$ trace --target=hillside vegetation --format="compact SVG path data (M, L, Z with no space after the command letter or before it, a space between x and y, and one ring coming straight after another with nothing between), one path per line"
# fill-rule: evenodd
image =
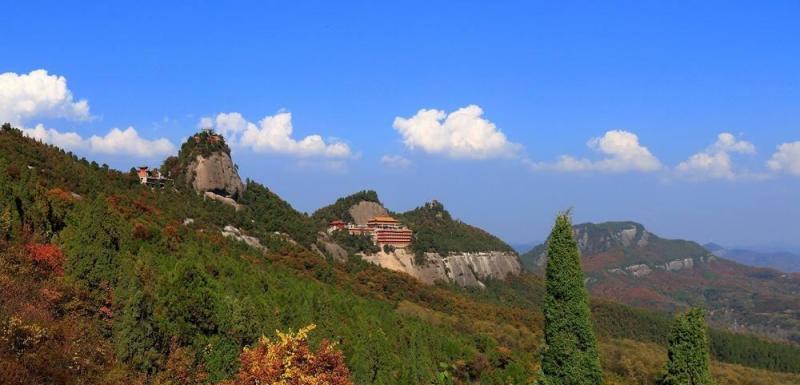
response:
M451 215L439 201L432 201L415 209L398 215L398 219L414 231L414 241L411 247L416 253L435 252L445 256L451 252L514 251L511 247L501 240L485 231L467 224L461 221L453 219Z
M542 334L542 281L528 274L506 282L492 281L484 291L422 285L407 276L385 270L352 257L343 264L321 258L309 249L317 230L310 219L262 186L250 182L240 202L247 206L238 212L229 206L200 197L188 188L158 190L141 186L133 174L116 171L22 136L19 131L4 125L0 137L0 378L19 384L61 383L70 384L191 383L176 373L208 373L196 383L217 383L235 376L243 347L256 345L262 335L273 336L275 330L299 330L310 323L318 326L309 343L315 347L325 338L338 343L355 384L430 384L445 371L454 383L527 384L537 376ZM663 316L605 302L593 304L594 321L601 340L601 360L608 383L631 384L652 383L664 361L662 332L653 320ZM800 384L800 375L772 373L750 367L799 372L800 350L795 347L734 335L715 351L717 359L741 364L714 364L712 370L720 384ZM233 226L259 239L266 252L222 235L224 226Z

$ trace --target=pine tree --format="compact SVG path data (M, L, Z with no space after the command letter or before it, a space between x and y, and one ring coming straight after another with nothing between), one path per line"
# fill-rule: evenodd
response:
M557 217L548 242L548 261L546 269L546 292L544 305L545 327L545 347L542 359L542 384L553 385L577 385L602 384L603 380L596 341L590 319L590 310L588 304L588 296L584 283L584 275L581 268L578 247L574 239L569 213L563 213Z
M65 229L59 234L60 242L67 259L65 270L67 277L86 283L91 288L98 288L103 282L114 284L116 280L119 261L118 256L121 245L121 233L119 220L112 214L104 197L100 197L81 205L67 217Z
M694 308L676 317L672 327L669 340L668 357L664 376L660 382L664 385L713 385L714 383L709 371L709 346L703 310Z

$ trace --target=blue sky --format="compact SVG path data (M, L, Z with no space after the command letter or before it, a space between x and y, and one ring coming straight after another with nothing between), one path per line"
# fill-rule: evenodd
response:
M261 2L228 4L140 2L105 4L30 1L10 4L0 39L5 96L0 96L0 118L11 120L41 139L73 147L76 152L123 169L145 162L154 165L197 128L202 120L234 136L234 156L244 176L264 183L302 211L311 211L353 191L375 188L390 209L407 210L435 197L457 217L518 243L544 239L556 212L572 206L576 221L637 220L661 235L727 244L800 244L800 2L546 2Z

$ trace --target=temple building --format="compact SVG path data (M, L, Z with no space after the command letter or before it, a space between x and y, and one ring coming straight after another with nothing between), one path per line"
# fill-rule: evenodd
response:
M158 169L151 170L146 166L140 166L137 170L137 174L142 185L145 185L157 187L163 187L167 182L171 180L163 176Z
M413 234L411 230L401 224L395 219L389 216L378 216L368 221L367 227L371 228L373 232L373 239L378 246L389 245L397 247L406 247L411 243Z
M350 235L369 235L377 246L389 245L401 248L409 246L413 238L413 232L393 218L389 216L378 216L369 220L366 225L359 225L350 223L346 224L340 220L331 221L328 228L328 232L332 232L346 229Z
M329 232L341 230L345 229L346 223L340 220L334 220L330 222L329 227Z

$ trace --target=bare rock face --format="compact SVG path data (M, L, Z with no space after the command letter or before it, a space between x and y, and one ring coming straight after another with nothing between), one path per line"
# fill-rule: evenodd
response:
M237 203L234 199L219 195L214 193L210 191L203 192L204 199L210 199L215 200L232 207L237 211L241 210L243 206Z
M244 243L252 247L262 251L267 251L266 247L261 244L258 238L244 234L241 230L231 225L226 225L221 233L225 238L231 238Z
M226 152L215 152L206 158L201 155L197 155L194 161L190 162L187 168L187 175L191 175L191 183L193 188L199 193L211 192L217 195L233 199L237 199L244 190L244 186L231 158Z
M404 249L398 249L392 252L388 253L382 251L375 254L361 256L365 260L388 269L406 273L427 284L432 284L436 281L442 281L453 282L463 287L484 287L483 279L503 279L510 275L519 275L522 269L518 258L514 253L497 251L487 252L473 252L451 253L445 257L435 253L426 253L426 263L422 265L416 264L414 254Z
M367 201L362 201L357 204L352 206L349 210L349 213L357 225L366 225L369 220L375 217L388 215L387 210L381 205L379 203Z
M637 265L632 265L625 268L626 272L627 271L635 277L639 277L644 276L649 274L653 271L652 270L648 265L644 264L635 264Z
M515 254L507 252L495 251L491 252L453 253L442 259L447 269L448 278L461 286L485 286L480 280L489 278L496 279L505 279L507 275L518 275L522 269L519 260Z
M694 267L694 263L693 259L689 258L679 259L667 262L663 267L666 271L676 271L684 269L691 269Z

